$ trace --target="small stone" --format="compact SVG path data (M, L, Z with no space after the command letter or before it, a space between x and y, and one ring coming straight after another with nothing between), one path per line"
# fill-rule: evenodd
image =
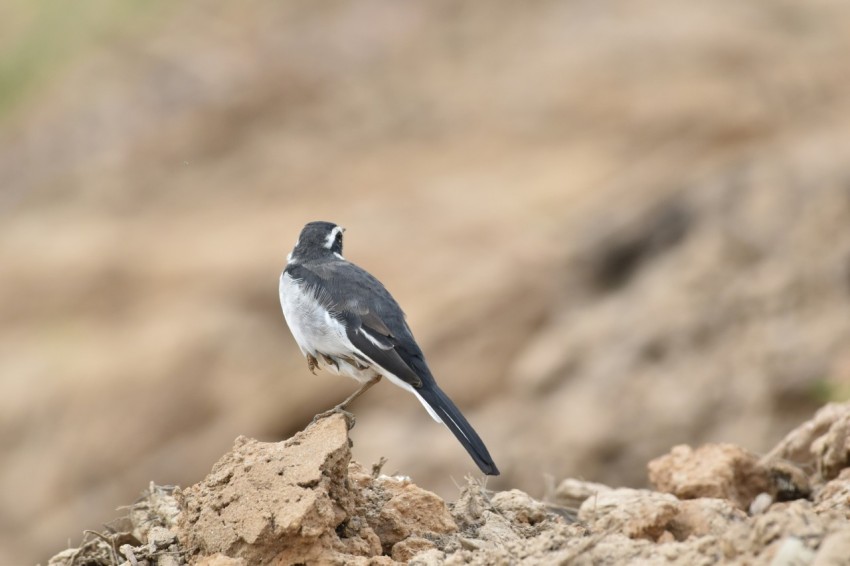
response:
M749 510L749 515L756 515L764 513L773 503L773 497L768 493L763 492L756 496L751 503Z
M420 553L436 548L432 542L424 538L412 536L393 545L391 554L394 561L407 563L415 556Z

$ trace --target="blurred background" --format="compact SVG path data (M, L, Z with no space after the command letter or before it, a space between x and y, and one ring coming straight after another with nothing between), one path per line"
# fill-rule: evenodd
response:
M353 390L355 382L325 373L311 376L283 321L277 298L277 277L304 222L329 219L347 227L345 256L376 274L400 301L439 381L477 427L504 474L487 484L495 489L520 488L542 498L551 482L570 476L620 485L644 485L646 462L680 442L730 441L761 452L827 400L848 398L850 381L850 4L837 0L696 3L673 0L455 3L446 1L277 2L78 0L72 3L6 0L0 11L0 565L40 562L119 514L151 482L188 485L201 479L240 433L272 442L289 436ZM354 457L367 465L387 456L386 473L400 472L451 500L473 463L448 431L432 422L414 398L384 383L355 404Z

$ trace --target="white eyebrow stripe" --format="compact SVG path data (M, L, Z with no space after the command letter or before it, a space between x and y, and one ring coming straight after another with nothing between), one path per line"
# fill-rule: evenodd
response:
M331 249L334 243L336 236L344 230L341 226L335 226L331 231L327 237L324 246L327 249Z

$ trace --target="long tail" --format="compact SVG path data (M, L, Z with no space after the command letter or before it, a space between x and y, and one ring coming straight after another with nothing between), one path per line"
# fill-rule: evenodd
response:
M500 473L492 459L484 443L460 411L443 391L435 384L429 384L415 391L440 418L460 442L484 474L496 476Z

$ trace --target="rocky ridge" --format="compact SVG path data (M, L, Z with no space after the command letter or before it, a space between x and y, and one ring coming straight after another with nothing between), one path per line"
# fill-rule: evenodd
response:
M649 478L656 490L617 488L566 478L541 501L517 489L493 493L479 480L469 477L455 502L450 504L406 477L383 475L380 462L369 469L351 459L349 431L354 422L344 413L320 419L285 441L270 444L240 436L203 481L184 489L152 485L126 516L101 533L88 532L82 546L62 551L49 561L50 566L117 564L135 566L286 564L558 564L726 564L815 565L846 564L850 547L850 403L827 405L762 458L732 444L709 444L697 448L681 445L648 463Z

